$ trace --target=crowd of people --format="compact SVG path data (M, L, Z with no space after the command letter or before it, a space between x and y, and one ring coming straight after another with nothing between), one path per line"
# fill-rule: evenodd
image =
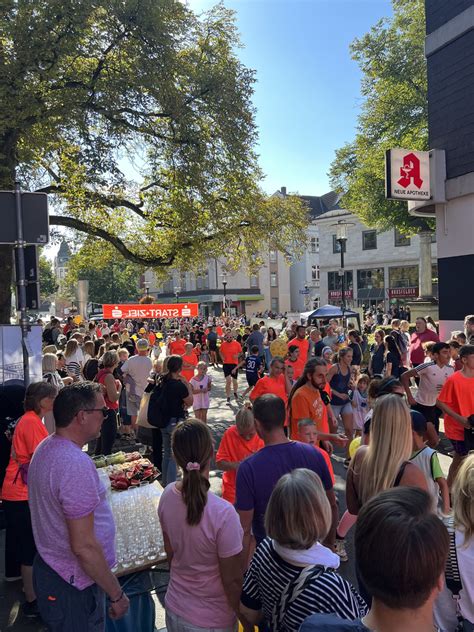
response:
M242 318L82 322L51 320L43 331L43 381L24 387L17 384L1 386L0 470L6 526L5 579L23 580L25 616L41 616L50 630L104 631L105 617L120 618L128 611L129 601L112 570L115 563L113 516L90 453L109 455L119 440L133 448L147 435L152 460L160 471L163 490L158 511L171 575L165 600L167 628L172 632L232 631L239 620L245 632L258 628L285 632L328 630L452 632L474 626L474 453L474 316L467 316L464 329L443 342L426 318L417 318L414 328L394 316L387 328L366 321L363 332L334 319L319 327L283 323L280 332L260 321L250 325ZM225 406L236 421L225 430L216 453L208 415L219 373L225 380ZM344 539L351 528L355 528L355 564L358 588L347 582L337 570L348 558ZM340 516L333 465L335 447L344 451L346 511ZM450 469L446 480L436 449L441 439L449 438ZM222 498L210 491L210 469L222 470Z

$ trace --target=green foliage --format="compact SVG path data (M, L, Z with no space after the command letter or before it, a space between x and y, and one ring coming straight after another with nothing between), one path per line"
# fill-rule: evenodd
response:
M42 300L45 300L54 295L58 288L58 287L51 263L44 255L39 255L39 272L40 294Z
M139 294L138 284L143 268L118 256L112 245L94 239L88 238L83 246L77 253L73 255L68 263L68 269L65 284L70 294L74 295L74 289L77 285L77 281L85 279L89 280L89 301L96 303L127 302L138 302Z
M24 187L49 193L52 198L51 224L70 228L113 245L125 259L142 266L161 268L173 266L184 269L201 264L206 257L227 256L233 268L244 262L255 266L255 253L267 248L299 252L304 246L308 212L297 197L267 199L258 186L262 176L255 151L257 136L252 103L254 72L241 64L234 50L240 45L232 12L220 4L198 17L181 0L32 0L28 2L5 1L0 10L0 186L11 188L17 168Z
M424 0L393 0L394 16L380 21L364 37L355 40L351 46L352 57L358 62L363 74L362 85L363 104L355 139L337 151L329 173L332 186L345 194L342 201L344 207L355 213L369 226L385 230L397 226L401 231L412 232L427 226L425 221L409 216L406 203L385 199L385 176L384 155L386 149L398 147L422 150L428 149L427 84L427 71L424 53L425 25Z

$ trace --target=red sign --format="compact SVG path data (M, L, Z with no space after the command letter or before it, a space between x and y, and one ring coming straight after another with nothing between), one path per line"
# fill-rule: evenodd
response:
M182 318L198 316L198 303L176 303L174 304L103 304L103 314L105 319L142 318L148 319L159 318Z
M389 298L407 298L418 297L418 287L406 287L404 288L391 288L388 290Z
M342 297L342 290L329 290L328 293L328 298L331 299L341 299ZM345 290L344 293L344 297L347 298L352 299L353 297L353 290Z
M413 183L419 190L422 187L423 183L420 173L421 171L419 158L413 153L409 153L403 157L403 164L400 170L400 179L396 182L405 189Z

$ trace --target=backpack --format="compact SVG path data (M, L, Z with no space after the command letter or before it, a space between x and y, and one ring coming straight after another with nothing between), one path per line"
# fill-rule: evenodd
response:
M161 429L166 427L168 425L169 417L166 411L166 403L163 380L159 380L155 386L154 386L150 396L148 407L148 423L155 428Z
M94 381L99 371L99 360L96 358L89 358L84 365L83 370L83 374L84 378L88 381Z

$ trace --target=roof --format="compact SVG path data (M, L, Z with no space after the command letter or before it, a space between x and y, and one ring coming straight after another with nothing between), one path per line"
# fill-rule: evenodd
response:
M321 214L316 218L318 219L330 219L338 217L351 216L352 214L347 210L338 208L338 209L331 210Z
M310 213L312 220L328 212L339 209L339 202L342 196L342 195L334 191L330 191L322 196L313 196L301 195L300 198L307 202L310 208Z

